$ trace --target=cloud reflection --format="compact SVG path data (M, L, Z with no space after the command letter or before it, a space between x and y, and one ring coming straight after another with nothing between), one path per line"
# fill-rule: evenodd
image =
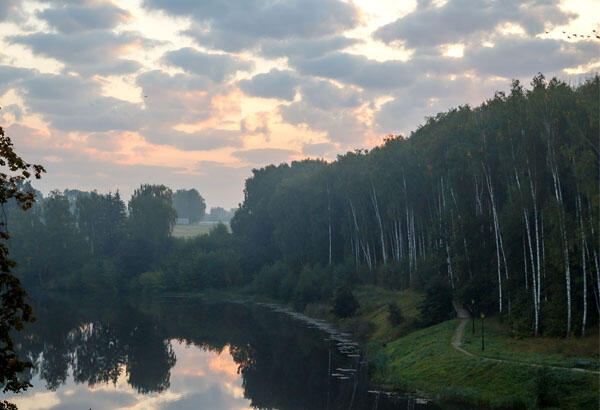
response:
M18 396L8 396L3 398L14 403L22 410L63 409L78 409L91 408L95 410L108 409L197 409L234 410L250 409L250 401L244 398L241 375L227 345L219 352L188 344L184 341L171 340L170 343L177 358L177 363L171 370L170 387L161 393L141 394L128 383L124 368L115 384L97 384L93 386L75 383L71 374L66 382L54 391L44 391L44 385L37 375L32 382L35 387Z

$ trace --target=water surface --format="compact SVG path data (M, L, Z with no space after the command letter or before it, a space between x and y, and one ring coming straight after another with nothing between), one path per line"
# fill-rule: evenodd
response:
M329 334L316 326L269 307L250 303L209 302L196 298L156 298L150 299L85 297L74 299L58 295L36 296L34 307L38 320L19 336L22 351L35 365L28 377L35 386L19 396L4 395L22 409L228 409L373 409L434 408L415 398L403 395L389 396L368 385L365 368L366 361L359 349L343 336Z

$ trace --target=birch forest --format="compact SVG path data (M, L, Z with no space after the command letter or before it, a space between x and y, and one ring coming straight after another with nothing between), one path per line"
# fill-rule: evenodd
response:
M286 282L310 282L315 289L343 280L400 289L411 287L425 289L435 283L452 294L453 299L484 313L501 315L519 334L572 336L585 335L587 329L598 322L600 311L600 273L598 245L599 200L600 80L598 76L576 86L554 79L548 81L540 73L527 87L514 80L509 93L498 92L479 107L461 106L430 118L409 136L389 136L382 145L369 151L357 150L337 157L336 161L307 160L256 169L246 182L243 201L231 224L234 236L243 245L247 270L257 272L255 281L285 297Z

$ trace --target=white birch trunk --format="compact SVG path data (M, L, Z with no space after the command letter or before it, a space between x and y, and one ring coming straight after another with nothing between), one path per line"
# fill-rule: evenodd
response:
M375 211L376 217L378 222L380 233L380 237L382 252L382 257L384 266L387 262L387 258L383 226L381 219L381 217L378 206L376 194L374 186L372 184L372 201Z
M528 215L527 211L523 208L525 224L527 233L527 237L529 248L530 258L532 270L532 287L534 307L534 318L535 322L534 327L534 335L537 336L539 328L539 306L537 300L537 293L536 274L535 276L536 269L534 259L534 254L533 249Z
M499 313L502 314L502 286L501 263L500 254L501 252L500 247L499 228L494 197L493 190L491 183L491 179L488 171L486 170L485 174L487 185L489 195L492 207L492 213L493 217L495 238L497 259L497 269L498 283L499 305Z
M585 333L587 317L587 283L586 260L586 243L582 212L581 201L579 194L577 196L577 207L579 216L579 220L581 236L582 263L583 293L583 314L582 321L581 336L584 337Z

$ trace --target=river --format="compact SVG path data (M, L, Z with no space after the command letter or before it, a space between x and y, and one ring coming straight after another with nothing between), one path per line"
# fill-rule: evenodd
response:
M54 294L35 296L33 303L37 320L18 336L21 354L33 362L34 366L26 376L34 386L19 395L6 394L2 397L16 404L21 409L196 409L226 410L235 409L380 409L438 409L434 405L411 395L384 393L368 384L365 358L358 347L344 335L329 332L321 327L269 306L247 303L205 301L199 298L169 297L146 298L128 297L117 298L92 296L74 298Z

